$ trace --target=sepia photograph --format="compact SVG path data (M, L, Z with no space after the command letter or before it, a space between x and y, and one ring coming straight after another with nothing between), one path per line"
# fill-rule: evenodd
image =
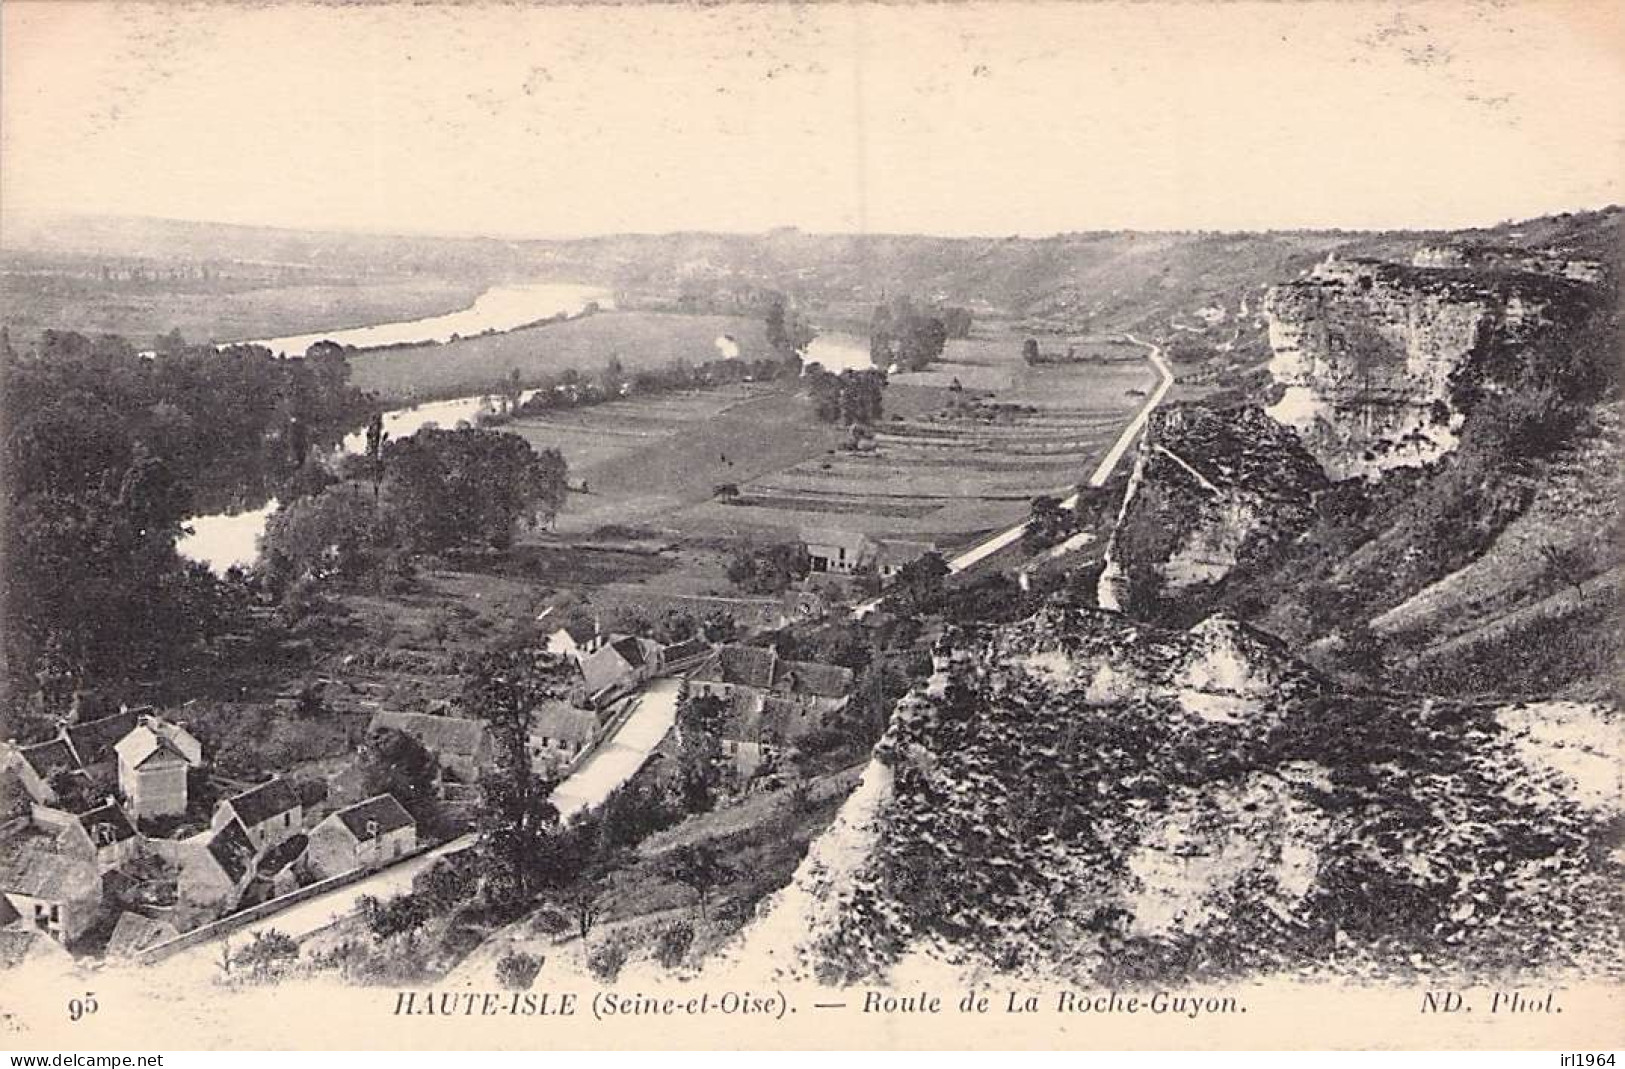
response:
M1625 1049L1625 764L1620 286L1625 194L1625 8L1587 0L1398 0L878 3L5 2L0 17L0 1037L6 1051L549 1051L561 1049L1565 1050Z

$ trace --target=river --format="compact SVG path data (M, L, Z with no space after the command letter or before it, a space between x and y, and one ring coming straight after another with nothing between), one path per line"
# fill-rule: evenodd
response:
M846 370L869 370L873 368L868 340L854 335L838 333L820 333L810 343L803 358L805 365L816 363L826 370L837 374Z
M508 331L557 316L580 316L592 303L605 310L614 306L610 292L597 286L561 283L534 283L491 287L467 309L434 317L250 342L280 353L302 354L313 344L324 339L361 349L417 342L446 342L454 335L471 336L490 331ZM278 503L273 499L253 509L197 516L186 521L187 532L177 542L177 551L184 557L205 564L218 575L234 566L249 567L258 558L258 540ZM430 423L448 428L496 409L500 401L486 394L386 411L383 425L392 440L407 437ZM341 450L358 455L366 449L366 431L362 427L343 438ZM526 391L520 401L527 400L535 391Z
M275 353L302 355L314 343L325 340L360 349L421 343L444 343L455 337L471 337L487 332L505 332L558 316L571 317L583 314L591 304L606 310L614 307L611 292L596 286L568 283L527 283L492 286L467 309L431 317L373 325L330 330L240 343L263 346Z

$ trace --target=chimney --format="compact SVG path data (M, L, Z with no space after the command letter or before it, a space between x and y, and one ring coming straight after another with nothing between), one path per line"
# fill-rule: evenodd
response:
M377 838L379 834L379 822L375 819L369 819L366 824L366 838L371 839Z

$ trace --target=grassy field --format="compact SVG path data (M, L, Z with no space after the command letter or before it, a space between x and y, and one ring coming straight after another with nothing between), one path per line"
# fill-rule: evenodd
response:
M505 427L538 447L559 447L570 466L572 484L585 480L589 493L572 495L556 527L565 534L581 534L605 525L665 525L678 510L710 499L716 486L727 483L742 484L828 452L844 439L840 429L815 421L808 402L791 383L687 392L625 401L519 420ZM726 516L709 528L709 534L737 534Z
M156 337L177 328L189 342L225 341L280 336L346 324L413 319L467 308L487 285L479 280L454 281L423 277L389 279L367 278L329 278L300 282L191 281L108 282L74 273L9 270L0 275L0 315L14 339L27 339L48 328L95 334L120 334L142 349L153 344Z
M466 339L443 345L418 346L359 353L351 358L354 382L389 399L414 400L478 393L498 387L515 368L527 380L573 368L587 375L601 371L613 357L629 370L666 365L677 359L696 364L718 358L717 338L726 334L734 338L744 359L761 358L768 353L762 322L742 317L685 315L644 312L605 312L570 321Z

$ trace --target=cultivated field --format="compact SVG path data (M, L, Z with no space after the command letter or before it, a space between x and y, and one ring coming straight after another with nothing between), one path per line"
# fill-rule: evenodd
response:
M708 503L686 511L686 521L779 526L787 530L816 526L932 537L949 546L970 533L1002 526L1022 517L1032 496L1062 492L1082 481L1143 400L1155 377L1145 363L1056 365L1030 368L1020 363L1018 340L954 342L945 360L925 372L894 376L887 393L887 420L880 426L874 451L820 455L741 484L741 504ZM951 395L940 388L956 381L981 403L958 413L939 410ZM901 410L892 399L910 389L937 396L937 406Z
M479 393L500 387L515 368L526 381L573 368L585 374L598 374L613 357L629 370L662 366L681 359L696 364L720 357L716 339L727 334L736 341L743 359L761 359L768 354L763 323L744 317L686 315L645 312L604 312L565 322L464 339L451 343L362 352L352 356L353 382L393 400L419 400Z
M559 447L569 465L572 485L585 480L588 493L572 494L557 525L561 532L578 534L606 525L664 525L682 508L710 499L717 486L759 478L835 448L845 438L842 431L814 420L810 405L794 383L749 384L626 400L518 420L504 426L538 448ZM709 533L728 534L733 524L725 517Z

